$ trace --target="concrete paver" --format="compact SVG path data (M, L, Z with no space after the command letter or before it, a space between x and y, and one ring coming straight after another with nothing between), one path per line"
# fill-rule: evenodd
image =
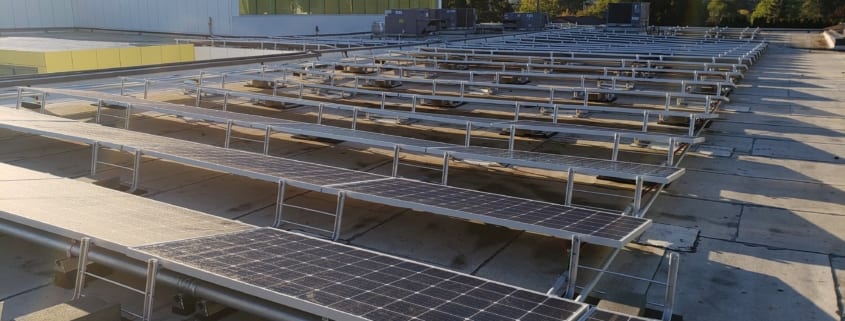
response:
M845 197L845 191L839 187L821 184L737 176L714 173L708 173L688 171L682 180L676 181L667 190L669 194L704 199L743 203L800 210L830 213L840 213L845 212L845 205L842 201Z
M737 241L758 244L780 248L823 253L830 253L838 255L845 255L845 215L813 213L809 212L754 206L745 206L743 212L738 234Z
M845 163L845 145L841 144L789 141L776 141L768 139L757 139L752 150L752 155L759 156L815 161L820 162Z
M176 205L227 218L236 218L271 205L275 204L277 185L233 175L223 175L192 185L182 187L154 195L150 198L167 203Z
M687 171L705 171L740 176L804 182L813 183L820 183L832 185L845 185L845 177L837 175L829 175L843 166L839 164L817 162L744 155L738 155L733 158L720 158L688 157L683 164Z
M711 201L702 199L661 195L656 201L646 217L654 220L655 222L699 230L702 236L721 239L733 239L737 233L742 206L725 202Z
M675 313L683 316L685 321L733 320L756 321L780 320L837 321L837 300L834 291L834 283L827 255L787 250L776 250L705 238L700 241L697 251L692 253L681 253L679 281ZM649 292L650 302L663 302L663 287L653 287ZM656 275L665 279L665 259L661 269Z
M0 262L0 300L1 301L8 297L13 296L31 289L35 285L40 286L51 283L54 263L50 258L55 254L42 248L33 245L29 243L23 243L19 242L14 238L0 234L0 253L4 257ZM6 310L13 307L5 306Z

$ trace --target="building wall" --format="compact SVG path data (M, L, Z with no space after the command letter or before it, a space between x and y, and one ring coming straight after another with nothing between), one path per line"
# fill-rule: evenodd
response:
M0 0L0 29L23 28L76 27L156 32L196 34L207 35L209 31L209 17L213 23L213 34L221 36L262 36L285 35L312 35L318 25L322 34L369 32L373 22L383 20L382 14L317 15L239 15L239 0Z
M374 21L384 21L384 15L245 15L232 17L232 35L260 35L264 36L275 35L314 35L318 26L321 34L333 34L363 32L370 32Z
M0 0L0 29L27 28L42 28L73 27L74 23L74 12L70 1L66 0Z
M222 35L231 33L232 28L231 23L233 15L237 15L238 5L236 0L86 0L70 0L73 5L75 26L79 27L157 32L200 34L208 34L209 30L208 21L212 17L214 33ZM59 2L69 0L53 0Z

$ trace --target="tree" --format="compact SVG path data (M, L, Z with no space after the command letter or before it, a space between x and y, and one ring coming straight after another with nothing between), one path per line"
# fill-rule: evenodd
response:
M504 13L514 11L510 3L506 1L492 0L469 0L469 7L476 9L476 13L478 17L478 22L501 22L504 15Z
M721 0L710 0L707 6L708 16L707 23L718 26L722 21L722 20L729 12L728 4Z
M620 0L596 0L593 4L589 6L583 11L582 15L588 15L600 17L604 18L606 12L608 7L609 3L617 3L622 1Z
M545 13L550 17L555 17L559 15L562 11L561 1L557 0L522 0L517 11L522 12L535 12L539 11ZM539 10L537 8L537 4L539 1Z
M804 0L801 6L799 14L799 18L801 22L808 23L820 22L823 18L820 0Z
M783 0L761 0L757 5L751 15L750 17L752 25L773 25L780 21L780 9L783 4Z

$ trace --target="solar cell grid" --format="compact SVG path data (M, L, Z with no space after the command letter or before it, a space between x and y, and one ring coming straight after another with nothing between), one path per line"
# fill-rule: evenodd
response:
M265 228L245 232L145 246L136 249L173 262L213 273L221 277L268 290L278 295L327 307L350 315L372 320L512 320L569 320L581 315L585 305L445 270L278 230ZM272 253L272 256L255 255L259 252Z

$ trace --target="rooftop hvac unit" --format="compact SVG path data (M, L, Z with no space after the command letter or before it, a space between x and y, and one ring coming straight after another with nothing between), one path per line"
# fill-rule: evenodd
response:
M607 26L619 26L639 28L648 26L650 22L649 21L650 3L644 2L646 3L609 3L607 11Z
M477 17L475 9L471 8L457 8L455 9L435 9L435 17L442 21L442 27L445 29L456 29L475 28Z
M442 20L435 18L434 10L428 9L388 9L385 13L385 34L390 35L423 36L439 31Z
M543 30L549 21L548 16L544 13L521 13L511 12L504 15L503 24L505 29L510 30Z

